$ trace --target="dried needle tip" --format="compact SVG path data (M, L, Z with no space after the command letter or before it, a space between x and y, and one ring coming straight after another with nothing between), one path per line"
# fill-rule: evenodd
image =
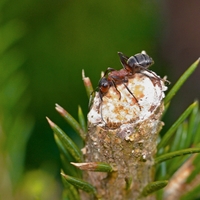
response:
M55 125L47 116L46 118L47 120L50 126L50 127L54 127Z
M63 115L67 112L63 109L65 108L63 108L58 104L54 104L56 105L55 109L62 115Z
M84 80L85 77L85 73L83 68L82 70L82 77Z
M71 164L75 166L78 166L83 163L78 163L70 162Z
M86 166L94 166L95 165L96 167L97 164L93 162L87 163L80 163L70 162L71 164L77 167L81 167L79 168Z
M97 168L97 164L95 162L85 163L78 163L70 162L71 164L80 169L83 170L95 171Z
M93 171L105 171L105 170L102 170L101 165L102 167L101 163L99 164L95 162L83 163L77 163L71 162L71 164L82 170ZM107 171L105 172L111 171L111 169L107 169L108 168L104 167L106 170Z
M89 164L87 163L78 163L70 162L71 164L77 167L80 167L80 169L83 165L83 167Z
M61 170L61 173L60 174L65 177L66 177L66 173L65 175Z

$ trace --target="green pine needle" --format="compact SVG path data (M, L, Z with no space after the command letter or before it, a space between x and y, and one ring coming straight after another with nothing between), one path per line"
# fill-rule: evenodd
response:
M196 187L191 189L193 190L189 191L184 195L180 198L180 200L184 200L197 199L195 200L199 199L199 197L200 185L199 185Z
M200 120L196 117L199 115L199 103L197 100L196 103L197 101L196 105L193 110L190 117L189 124L189 131L190 133L194 132L194 131L196 127L197 124L198 126L198 121L196 120Z
M200 148L187 148L189 149L185 149L181 150L168 153L162 155L155 158L154 162L156 163L154 164L157 164L165 161L178 156L182 156L188 154L198 153L200 152Z
M87 126L86 121L84 115L80 106L78 106L78 114L79 122L81 127L86 134L87 131Z
M73 185L79 189L80 189L88 193L91 193L95 195L96 197L96 191L95 187L94 187L90 184L87 182L77 178L67 175L62 172L61 171L61 175L66 179L66 181Z
M74 159L70 154L67 149L66 149L64 144L59 139L57 135L55 134L54 133L54 138L59 149L60 153L60 157L64 171L68 174L73 176L80 177L81 177L81 171L71 165L70 165L69 161L73 161Z
M170 152L185 148L189 147L187 146L188 147L184 146L182 148L182 141L181 141L183 138L185 134L184 126L185 127L184 123L187 123L187 121L184 121L177 129L174 135L174 137L170 146L170 148L168 152Z
M106 163L101 162L97 162L81 163L75 163L71 162L71 164L77 167L82 170L90 171L105 172L112 172L113 170L112 166Z
M66 110L57 104L56 105L56 109L59 113L68 123L75 131L76 132L78 133L83 140L85 140L86 134L86 133L82 128L80 124L69 114Z
M133 178L131 177L127 177L126 179L125 177L126 187L125 188L127 191L130 190L133 182Z
M75 200L80 200L80 196L76 188L71 184L62 176L60 177L62 177L62 181L64 185L64 189L63 194L64 199Z
M200 138L198 132L199 134L200 122L200 117L199 104L198 102L192 113L191 114L190 118L188 122L188 129L189 137L187 139L188 146L191 145L189 146L194 145L192 146L196 145L200 142Z
M145 197L152 193L157 191L165 187L168 183L169 182L165 180L163 181L157 181L149 183L143 190L140 196L141 197Z
M193 180L195 179L195 177L199 175L200 171L200 165L196 165L194 169L188 177L186 182L189 183ZM199 159L198 160L199 162ZM194 165L194 164L193 163L193 165Z
M69 163L69 159L68 162L63 154L60 154L60 158L62 165L62 166L64 173L67 173L68 175L80 178L82 178L82 171L81 171L73 166Z
M178 119L171 127L164 135L159 144L158 145L158 149L164 148L169 140L173 135L176 130L180 125L188 116L192 111L196 105L197 103L198 102L194 102L194 103L190 105Z
M77 162L81 162L82 160L82 154L80 150L77 146L65 133L62 129L61 129L54 123L53 123L48 117L47 120L50 125L50 126L54 132L57 136L64 146L64 148L66 148L74 158Z
M198 122L199 123L195 126L197 126L196 129L197 127L195 134L196 132L195 137L193 141L194 144L198 144L200 141L200 133L199 135L200 131L200 112L198 116L199 117Z
M197 67L199 63L200 59L196 59L198 60L194 62L184 73L179 79L173 87L169 92L166 97L165 96L164 103L165 105L170 102L173 97L183 84L189 77L194 71Z

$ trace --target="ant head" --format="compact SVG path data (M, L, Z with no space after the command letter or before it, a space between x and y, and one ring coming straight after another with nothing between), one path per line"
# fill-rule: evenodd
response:
M102 77L100 80L98 85L100 97L102 100L103 94L107 93L111 85L109 81L108 81L106 77Z

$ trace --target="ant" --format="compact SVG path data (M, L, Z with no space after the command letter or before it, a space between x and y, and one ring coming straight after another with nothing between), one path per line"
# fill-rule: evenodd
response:
M136 97L134 95L130 90L126 84L127 82L128 84L128 79L132 77L136 73L141 73L141 71L145 70L154 75L158 80L159 76L158 78L154 73L147 69L149 67L154 64L154 63L153 59L149 56L147 55L145 51L142 51L142 52L130 57L125 56L123 53L119 52L118 53L123 68L119 70L116 70L112 68L107 68L107 69L104 74L104 75L100 80L98 84L97 90L99 91L99 95L102 102L103 101L103 97L108 91L110 87L114 86L116 90L119 94L119 99L121 99L121 94L117 87L118 84L123 84L128 91L133 97L137 103L141 111L141 108ZM148 75L145 76L147 76L151 79Z
M114 68L109 68L105 71L104 75L100 80L98 85L99 93L101 99L102 101L103 95L105 95L106 94L111 86L114 86L117 92L118 92L120 96L119 100L121 98L121 94L118 90L116 85L119 84L123 83L126 88L136 101L138 104L138 101L131 91L130 90L125 83L129 82L128 81L128 78L132 77L135 73L139 73L143 70L145 70L151 73L155 76L151 71L147 69L150 66L154 63L153 59L149 56L147 55L145 51L142 51L142 52L135 55L129 58L122 53L118 52L123 69L118 70L112 69ZM157 75L156 78L158 78ZM106 77L107 74L107 79Z

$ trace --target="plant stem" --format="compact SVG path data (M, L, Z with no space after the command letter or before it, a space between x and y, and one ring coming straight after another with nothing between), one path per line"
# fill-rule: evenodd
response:
M117 170L109 173L97 172L85 172L84 175L87 181L91 183L96 187L98 195L103 200L109 199L122 200L130 200L137 199L141 194L144 187L154 180L154 159L156 152L157 138L163 124L160 120L164 109L163 102L163 91L166 90L162 79L156 78L151 73L145 72L145 74L135 74L133 78L129 79L127 85L121 84L117 84L118 93L115 87L111 87L108 92L103 97L103 102L101 99L98 92L97 92L91 109L88 115L88 134L86 140L86 145L85 162L104 162L109 164ZM91 196L87 197L83 194L81 199L95 199ZM145 198L146 199L154 199L153 195ZM119 98L119 92L120 94L121 98Z

